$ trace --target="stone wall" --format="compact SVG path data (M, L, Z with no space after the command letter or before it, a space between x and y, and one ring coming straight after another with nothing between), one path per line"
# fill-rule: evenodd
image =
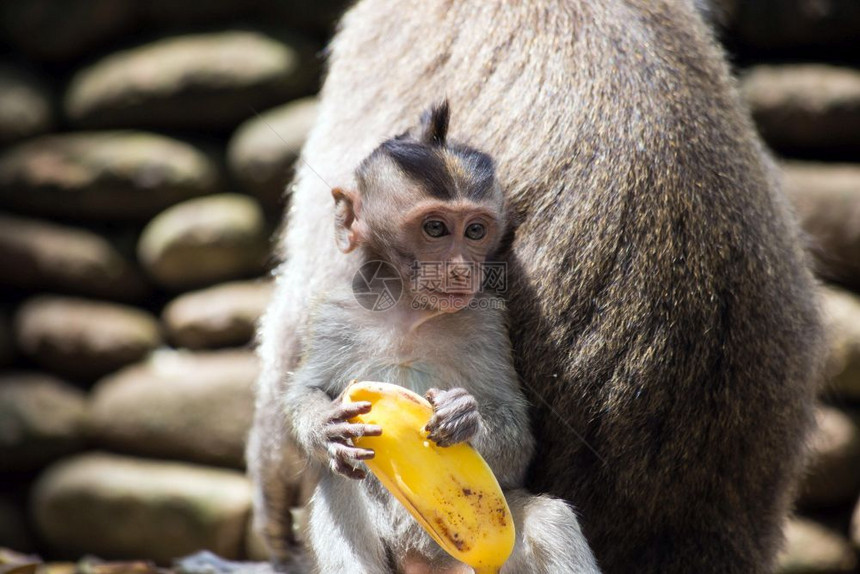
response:
M111 560L146 560L161 565L204 547L232 560L264 559L258 540L249 535L250 487L243 473L242 447L252 413L252 385L258 368L251 349L254 325L271 293L269 244L290 193L281 194L315 114L323 49L343 0L146 0L17 0L0 3L0 547L61 562L94 555ZM759 129L780 158L788 194L808 235L832 335L829 368L809 470L798 498L798 515L788 526L782 572L835 573L860 572L860 129L860 3L850 0L724 0L722 33ZM31 559L0 550L0 572ZM84 559L79 571L99 572L98 562ZM140 562L127 568L140 572L155 571ZM75 572L67 563L50 572Z
M243 447L252 412L252 387L258 368L251 346L255 325L270 295L271 239L284 210L283 193L299 150L315 116L323 49L344 1L267 0L20 0L0 3L0 547L54 561L77 561L87 554L110 560L143 559L162 565L204 547L230 559L264 558L249 538L250 486L244 475ZM0 573L4 563L29 560L0 552ZM81 564L82 571L99 571L96 563Z

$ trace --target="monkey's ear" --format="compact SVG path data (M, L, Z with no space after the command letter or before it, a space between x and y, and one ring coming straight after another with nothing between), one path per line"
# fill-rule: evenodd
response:
M363 238L359 232L358 212L360 208L360 199L354 191L334 187L331 192L335 202L335 238L338 248L344 253L349 253L357 247Z
M421 142L431 145L441 146L445 145L448 130L450 113L448 100L446 99L440 103L423 112L421 119L421 131L418 138Z

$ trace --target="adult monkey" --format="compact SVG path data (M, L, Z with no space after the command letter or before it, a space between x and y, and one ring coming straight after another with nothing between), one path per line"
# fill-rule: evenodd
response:
M809 429L821 335L813 287L792 218L768 160L735 91L722 55L691 0L523 0L516 2L417 0L363 0L347 13L333 45L318 122L305 147L288 216L279 286L263 325L256 419L249 446L249 465L257 486L257 517L277 554L290 547L287 481L291 456L283 398L303 345L294 335L315 295L349 279L354 271L332 242L330 186L350 185L354 167L382 140L406 130L427 104L448 97L454 111L451 137L484 150L497 160L499 181L520 223L509 253L511 334L519 373L532 405L538 449L530 475L529 488L564 498L577 508L582 529L605 573L769 572L781 539L781 528Z

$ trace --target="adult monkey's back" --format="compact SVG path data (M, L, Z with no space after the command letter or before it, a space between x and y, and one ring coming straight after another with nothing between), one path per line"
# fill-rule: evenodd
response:
M518 370L534 407L534 426L540 448L529 481L532 489L565 498L577 508L582 527L605 573L768 572L780 540L780 528L801 460L813 400L820 335L813 286L791 216L732 83L721 53L690 0L524 0L514 3L479 0L363 0L346 15L333 46L318 122L307 144L293 194L280 286L264 323L261 351L264 361L248 463L261 489L257 511L275 548L287 543L282 445L286 444L281 399L302 344L292 335L306 318L314 294L350 278L353 271L332 242L330 186L349 185L355 165L383 140L410 127L414 117L430 103L448 97L454 118L451 137L486 151L497 160L499 180L521 222L511 248L509 305Z

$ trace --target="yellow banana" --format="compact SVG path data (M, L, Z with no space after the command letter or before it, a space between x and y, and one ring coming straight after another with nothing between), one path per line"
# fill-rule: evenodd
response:
M369 401L372 405L371 412L352 418L351 422L379 425L382 429L382 436L355 438L355 446L375 450L375 457L365 463L380 481L405 507L438 544L456 559L472 567L477 574L496 574L511 554L515 539L514 523L506 500L492 471L478 452L465 443L442 448L429 439L424 428L434 412L430 403L422 397L398 385L376 382L358 382L347 388L344 400L354 402Z

